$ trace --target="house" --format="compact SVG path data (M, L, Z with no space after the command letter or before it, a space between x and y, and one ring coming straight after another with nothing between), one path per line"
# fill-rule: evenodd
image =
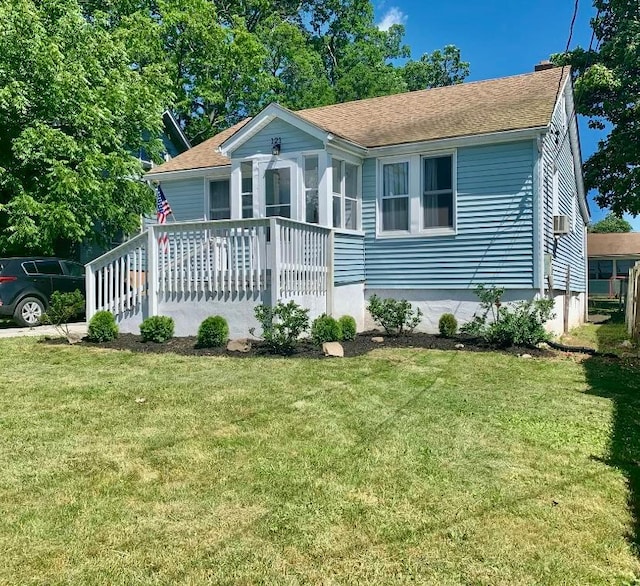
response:
M621 293L625 294L623 281L628 281L630 268L640 259L640 233L588 233L588 289L590 297L619 297Z
M360 331L372 325L365 309L370 295L407 299L424 311L423 330L435 331L442 312L453 312L461 323L471 318L479 303L473 289L481 284L505 287L505 302L553 296L557 316L548 326L554 332L583 322L586 310L586 226L590 218L581 173L581 159L569 70L542 65L529 74L363 100L293 112L275 104L150 171L146 178L160 183L173 210L175 222L156 226L88 265L88 315L105 308L115 312L123 331L135 331L143 316L159 314L176 317L176 335L193 334L204 317L219 313L228 319L232 336L243 336L256 324L253 312L255 305L293 299L311 309L311 318L323 312L354 315Z

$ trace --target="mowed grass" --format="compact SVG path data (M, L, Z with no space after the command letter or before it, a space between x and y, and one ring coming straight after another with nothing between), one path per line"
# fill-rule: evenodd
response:
M240 359L142 355L88 348L45 345L30 339L0 340L0 583L7 584L510 584L631 584L640 571L635 551L636 524L629 470L621 463L639 457L635 446L626 457L614 452L621 397L634 397L640 380L605 363L591 369L569 359L525 359L499 354L380 349L365 357L338 360ZM632 431L640 420L638 409L629 415Z

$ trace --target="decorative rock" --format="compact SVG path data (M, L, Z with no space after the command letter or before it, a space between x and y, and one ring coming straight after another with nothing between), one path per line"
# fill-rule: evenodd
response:
M520 355L520 358L527 359L531 359L533 355L525 353Z
M464 348L465 347L464 344L460 343L456 343L458 344L455 344L454 348L459 350Z
M626 348L630 348L633 346L632 342L628 340L624 340L620 345L620 347Z
M545 342L541 342L536 345L536 346L538 349L549 350L550 348L549 344L548 344Z
M79 334L69 332L66 336L68 343L72 345L75 344L79 343L82 339L83 336Z
M371 341L375 343L382 343L384 342L384 338L379 336L377 337L375 337L371 338Z
M227 345L227 350L231 352L235 352L248 353L251 349L252 345L250 340L246 339L237 339L235 340L230 340Z
M325 356L334 357L344 357L344 350L342 345L338 342L325 342L322 346L323 352Z

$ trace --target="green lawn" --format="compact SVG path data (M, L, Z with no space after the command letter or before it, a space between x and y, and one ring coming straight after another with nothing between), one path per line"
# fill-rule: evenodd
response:
M590 347L600 351L618 354L629 353L630 349L622 347L621 343L629 338L624 315L617 300L590 300L589 307L590 314L609 317L608 321L596 324L588 323L574 329L567 335L563 337L562 341L569 345Z
M380 349L365 357L339 360L239 359L139 355L88 348L44 345L29 338L0 341L0 584L357 584L631 584L640 574L637 552L640 443L639 375L607 360L525 359L499 354Z

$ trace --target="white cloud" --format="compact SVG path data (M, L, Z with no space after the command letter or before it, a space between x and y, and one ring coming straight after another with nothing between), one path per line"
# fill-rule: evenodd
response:
M391 26L397 24L402 25L406 23L407 19L407 15L401 11L398 7L391 7L385 14L382 19L378 24L378 28L383 31L388 31Z

